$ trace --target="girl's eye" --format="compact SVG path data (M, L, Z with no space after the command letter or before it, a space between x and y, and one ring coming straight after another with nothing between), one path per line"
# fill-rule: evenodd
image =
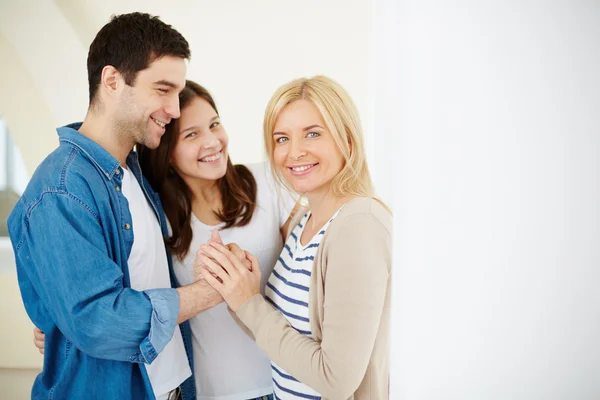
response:
M194 137L198 134L196 132L192 132L188 134L184 137L187 138Z
M217 122L213 122L210 126L210 129L212 129L220 125L220 122L216 121Z
M275 139L276 143L282 143L288 140L288 138L286 137L280 137Z
M307 137L311 138L315 138L320 136L321 135L317 132L309 132L307 135Z

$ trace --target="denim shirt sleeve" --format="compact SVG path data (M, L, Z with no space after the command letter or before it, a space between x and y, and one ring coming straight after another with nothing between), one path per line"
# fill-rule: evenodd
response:
M68 340L84 353L97 358L138 363L151 363L164 348L173 336L179 311L179 295L175 289L153 289L142 292L124 287L122 268L110 258L102 226L94 211L84 203L68 193L47 193L17 221L10 221L22 226L10 228L17 262L17 269L22 278L28 279L56 325ZM22 292L26 308L32 299Z

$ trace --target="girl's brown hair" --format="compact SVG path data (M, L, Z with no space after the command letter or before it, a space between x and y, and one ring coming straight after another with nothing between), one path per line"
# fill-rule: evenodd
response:
M150 149L142 145L138 145L139 158L142 171L152 187L159 195L166 215L171 226L172 234L166 241L168 251L175 255L181 260L188 254L193 235L191 227L192 205L191 191L183 180L169 164L179 135L179 119L174 119L167 126L159 146L155 149ZM222 210L215 212L215 216L224 223L222 229L245 226L250 222L256 206L257 185L252 173L243 165L233 165L228 156L226 174L218 181L222 200ZM179 97L180 107L182 111L196 98L201 98L208 102L218 115L217 108L213 98L205 88L189 79Z

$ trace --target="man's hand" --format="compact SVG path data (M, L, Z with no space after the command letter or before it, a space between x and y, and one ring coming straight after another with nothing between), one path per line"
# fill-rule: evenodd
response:
M34 339L33 341L35 346L43 356L44 352L45 334L39 329L40 328L34 327L33 334L34 332Z
M224 301L224 300L220 293L216 290L204 279L195 283L197 286L201 288L207 309L211 308Z

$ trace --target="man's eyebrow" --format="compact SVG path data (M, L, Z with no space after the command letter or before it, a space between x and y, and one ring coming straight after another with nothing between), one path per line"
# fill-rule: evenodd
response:
M156 85L162 85L170 87L176 89L180 87L176 84L172 82L165 80L160 80L153 83Z

